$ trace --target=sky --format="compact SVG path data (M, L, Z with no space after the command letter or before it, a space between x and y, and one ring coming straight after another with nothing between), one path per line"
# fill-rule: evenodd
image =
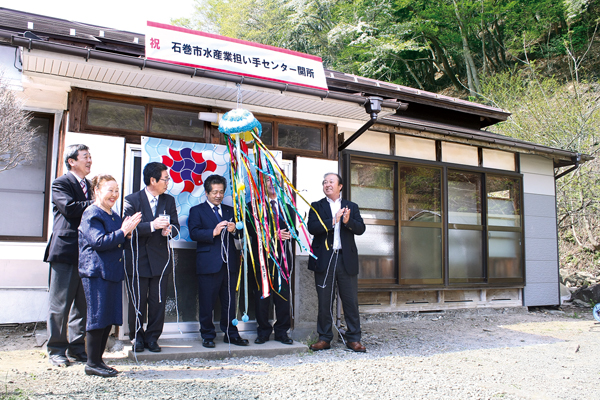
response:
M189 17L193 12L194 0L165 0L161 1L155 0L103 0L97 3L91 1L79 0L0 0L0 7L58 18L116 29L145 34L146 22L151 21L169 24L171 18Z

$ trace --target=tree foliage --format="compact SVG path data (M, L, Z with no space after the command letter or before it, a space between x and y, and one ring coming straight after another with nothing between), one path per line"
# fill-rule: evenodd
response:
M371 0L242 0L234 2L230 0L196 0L196 12L192 17L173 20L175 24L321 56L327 68L435 91L452 85L459 94L475 96L481 89L481 79L505 71L522 62L527 62L526 57L535 58L568 53L567 43L573 47L570 51L579 51L587 45L595 27L600 0Z
M575 171L564 176L556 182L557 211L559 234L561 245L560 257L562 266L590 269L597 269L600 258L600 184L598 177L600 167L600 85L595 82L577 79L575 71L569 79L562 81L552 77L543 77L537 71L533 63L528 69L519 71L515 70L506 72L487 79L483 86L483 94L496 105L511 110L512 116L505 122L495 126L491 129L498 133L525 140L588 155L595 156L593 160L584 163Z
M31 161L35 154L35 150L33 146L35 139L35 129L30 128L31 115L27 112L23 110L21 103L9 86L8 78L7 80L0 71L0 172L17 167L19 164Z

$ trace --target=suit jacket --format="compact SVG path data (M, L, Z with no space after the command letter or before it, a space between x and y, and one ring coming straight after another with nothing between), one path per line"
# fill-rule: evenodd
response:
M251 242L251 248L253 253L255 266L255 271L257 279L260 283L260 262L258 256L258 240L256 230L254 226L254 220L253 215L249 214L253 211L251 203L247 203L247 208L248 212L246 216L248 232ZM285 255L289 269L293 268L293 255L292 251L293 245L293 239L291 239L283 242L284 248L286 255ZM282 229L290 229L297 234L297 232L294 224L288 228L285 220L281 214L281 210L278 210L279 228ZM272 259L270 257L265 261L268 267L269 275L273 278L276 267ZM278 253L277 262L281 264L283 261L283 256L279 239L277 239ZM288 204L286 206L288 214L295 220L295 213L293 208ZM267 206L269 211L268 218L269 224L272 226L273 222L270 217L271 207L270 202ZM263 246L263 252L265 258L267 256ZM250 259L247 263L251 264Z
M220 271L224 262L222 256L222 244L221 235L213 236L214 229L218 223L217 218L210 204L206 201L191 208L188 220L188 227L191 239L197 242L196 274L212 274ZM224 247L228 249L228 253L229 269L231 274L239 274L240 255L239 252L235 247L233 233L226 232ZM234 212L232 207L221 204L222 216L222 220L233 221L234 217Z
M52 195L54 222L53 225L53 232L47 246L44 257L44 262L57 262L71 264L77 266L78 262L78 228L80 224L82 215L84 211L93 201L87 198L75 176L71 173L68 173L54 180L52 184ZM90 181L86 179L88 191L88 195L90 199L92 190Z
M312 208L309 213L308 226L308 230L314 237L312 243L313 254L318 258L309 257L308 269L318 272L325 272L329 263L330 258L333 251L333 241L334 235L333 218L327 197L311 204L326 225L325 229ZM352 202L342 198L341 205L342 208L347 207L350 209L350 218L347 224L340 222L340 236L342 248L342 254L346 272L350 275L357 275L359 269L358 254L355 242L355 235L362 235L366 228L361 216L358 205ZM327 241L329 249L328 251L325 245L325 241Z
M123 217L131 216L137 212L142 212L142 219L137 228L137 243L136 245L135 230L132 237L131 246L126 246L126 265L128 275L133 275L133 259L131 248L138 251L137 260L138 271L140 277L154 277L161 276L168 260L169 265L164 274L167 274L171 272L173 260L169 260L168 238L162 235L162 229L158 229L153 232L151 230L151 224L157 216L165 213L170 216L170 223L178 229L172 231L175 235L180 228L175 201L175 200L170 194L161 194L158 198L158 202L156 208L156 215L152 214L152 210L145 189L126 196L123 213Z
M114 212L110 215L100 208L94 205L90 207L84 212L81 224L79 227L79 262L78 267L80 276L89 278L98 277L109 281L118 282L124 280L123 257L123 248L125 240L124 234L121 229L122 221L118 214Z

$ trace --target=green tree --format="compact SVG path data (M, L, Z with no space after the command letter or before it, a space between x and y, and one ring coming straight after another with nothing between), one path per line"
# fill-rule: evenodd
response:
M600 256L600 182L597 177L600 172L600 161L598 157L600 149L600 87L599 83L577 79L575 72L567 81L560 81L554 78L541 76L532 63L526 71L513 70L487 78L483 85L483 94L497 106L511 110L512 115L507 121L490 128L495 132L516 138L589 155L596 157L580 166L577 170L558 180L556 186L558 220L561 245L560 257L562 266L569 262L581 263L586 267L591 267Z

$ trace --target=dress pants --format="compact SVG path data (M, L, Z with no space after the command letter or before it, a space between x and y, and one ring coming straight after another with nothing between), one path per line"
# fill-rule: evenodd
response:
M220 330L231 338L238 338L239 334L236 326L232 325L231 321L236 317L236 287L238 278L238 274L229 274L229 282L227 265L223 264L219 272L211 274L201 274L197 275L198 279L199 318L201 338L207 340L214 340L216 337L216 332L213 320L213 311L218 297L221 306L220 325Z
M347 331L344 337L347 342L356 342L361 340L361 333L358 302L358 275L348 275L345 269L341 249L336 256L335 250L331 260L329 271L319 272L315 272L315 281L318 298L318 310L317 331L320 340L331 342L333 338L333 324L334 314L332 309L336 285L337 285L343 308Z
M157 342L163 330L165 315L165 310L167 294L168 275L164 275L161 282L161 276L151 277L140 277L138 282L138 277L128 276L129 283L130 287L128 291L129 302L128 311L129 336L131 340L143 343ZM136 306L141 314L136 319ZM144 331L143 324L147 320L146 328ZM163 302L158 302L160 298Z
M49 289L49 309L47 326L48 336L47 348L49 356L58 355L65 355L67 351L73 355L85 352L85 340L87 308L84 291L79 274L77 265L50 262Z
M263 299L261 289L256 286L256 282L252 276L252 281L254 281L255 309L257 325L257 335L259 338L268 339L273 331L275 339L286 337L291 325L290 296L289 284L281 277L281 290L278 294L271 290L270 296ZM275 307L275 313L276 321L272 327L269 321L269 313L272 303ZM277 288L279 284L277 281L272 284Z

